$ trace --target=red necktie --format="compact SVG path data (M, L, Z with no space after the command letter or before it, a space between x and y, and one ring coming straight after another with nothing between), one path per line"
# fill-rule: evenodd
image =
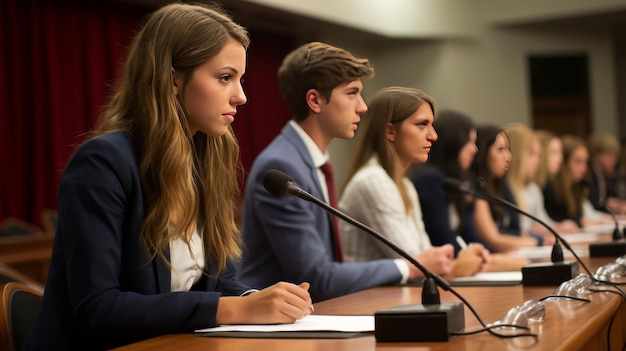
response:
M327 187L329 200L330 204L333 208L337 208L337 202L335 192L332 167L328 162L323 165L320 168L324 175L326 179L326 183ZM335 257L338 262L343 262L343 257L340 237L339 230L339 226L338 219L334 215L330 215L333 228L333 234L335 253Z

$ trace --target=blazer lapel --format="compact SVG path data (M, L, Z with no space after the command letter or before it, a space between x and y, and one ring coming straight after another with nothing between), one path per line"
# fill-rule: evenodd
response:
M287 141L293 145L295 150L300 154L302 162L308 168L310 177L315 180L315 187L317 194L314 193L312 194L319 198L323 194L317 172L317 169L314 164L311 156L303 141L297 131L292 127L290 123L288 123L283 129L281 133L287 140Z

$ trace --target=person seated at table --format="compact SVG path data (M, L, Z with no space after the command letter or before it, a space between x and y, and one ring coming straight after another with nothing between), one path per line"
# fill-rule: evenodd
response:
M361 124L347 177L348 181L338 206L345 213L375 230L403 249L435 274L447 273L439 268L441 260L445 260L451 267L448 277L472 275L485 269L488 257L483 245L471 244L466 250L461 250L456 259L452 260L454 254L452 245L448 244L433 248L424 227L418 196L414 187L404 175L410 165L416 162L422 163L426 161L432 144L437 140L437 134L432 126L435 110L434 100L420 90L400 87L390 87L378 92L372 100ZM342 221L341 228L344 257L349 263L398 256L389 247L352 225Z
M554 221L573 220L580 227L601 223L609 223L613 221L609 216L594 209L587 197L588 187L588 182L586 179L589 152L585 144L581 138L571 135L565 135L560 138L563 146L563 161L558 171L553 178L548 180L543 190L545 207L548 214Z
M503 129L494 125L487 124L477 127L477 139L478 151L471 168L473 180L477 189L481 190L494 197L501 198L515 204L515 200L504 180L505 175L510 166L511 154L509 138ZM534 237L523 231L520 226L520 217L518 213L494 204L482 199L476 199L473 217L477 232L483 243L490 251L499 252L507 252L516 250L522 247L552 244L554 239L550 237Z
M477 152L476 139L476 126L470 117L460 112L447 110L440 112L434 121L433 125L438 134L438 140L432 145L428 160L423 167L416 167L412 171L412 182L418 192L423 221L427 232L433 245L453 244L457 253L468 243L481 243L473 223L473 215L474 197L458 192L448 192L444 186L444 180L448 178L456 180L460 183L469 186L469 169ZM511 257L505 254L495 253L490 253L487 271L507 271L518 270L530 261L519 257Z
M219 11L206 6L175 3L161 8L149 17L132 44L117 89L103 111L95 130L74 154L65 169L59 187L58 223L43 300L23 350L103 350L166 334L181 333L222 324L264 324L291 323L311 313L312 305L307 282L299 285L283 282L257 292L236 280L234 262L240 255L240 238L233 214L238 193L239 148L231 126L237 107L247 102L241 83L246 67L246 52L249 42L246 30Z
M354 137L362 117L368 108L361 94L363 89L362 78L371 76L375 71L367 59L355 57L347 50L318 42L311 42L300 46L286 56L278 71L280 93L292 112L292 118L275 138L255 159L247 179L244 202L242 236L246 247L241 258L238 275L242 282L255 286L267 286L282 280L297 282L306 281L311 283L310 292L312 299L316 302L379 286L396 284L423 277L422 272L404 259L385 259L354 263L344 262L338 227L339 220L319 206L294 196L279 198L269 193L264 185L265 174L270 170L280 171L293 178L294 184L335 207L334 179L329 162L328 146L334 138L348 139ZM439 263L445 271L449 259L443 256Z
M426 231L433 245L452 244L455 248L455 254L459 252L466 243L481 242L474 229L473 221L470 214L473 210L473 198L463 193L447 191L444 187L444 180L448 178L456 180L461 184L469 185L468 172L477 151L476 140L476 126L470 117L460 112L448 110L439 113L433 123L434 127L438 134L438 138L431 148L427 162L423 164L415 163L409 171L413 183L419 195L419 199Z
M588 198L594 208L600 211L607 212L611 211L616 214L626 214L626 191L624 181L624 176L620 171L618 165L620 150L620 143L616 137L607 133L594 133L589 137L588 144L590 156L589 168L590 172L590 181Z
M525 125L518 123L513 123L503 127L510 140L512 155L512 160L506 176L506 182L517 205L521 209L536 217L558 232L563 233L577 232L578 228L574 222L570 220L554 223L545 210L542 190L533 180L539 168L541 153L541 146L538 135ZM526 216L520 216L520 225L523 232L539 235L552 235L546 227Z

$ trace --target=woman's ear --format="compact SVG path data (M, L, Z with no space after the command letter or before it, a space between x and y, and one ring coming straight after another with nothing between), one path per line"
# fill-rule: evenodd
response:
M179 87L182 87L182 81L183 83L182 77L181 75L177 73L175 69L171 68L172 81L174 93L176 95L180 94L179 93Z
M389 122L385 125L385 134L388 141L394 142L395 140L396 134L396 130L393 124Z
M320 113L321 111L321 104L324 98L323 97L316 89L309 89L306 94L305 98L308 106L311 111L315 113Z

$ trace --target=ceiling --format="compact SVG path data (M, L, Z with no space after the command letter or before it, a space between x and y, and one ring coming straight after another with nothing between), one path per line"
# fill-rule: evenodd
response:
M243 0L219 0L226 10L231 13L235 20L248 28L270 32L284 33L286 29L290 32L302 37L315 39L316 36L322 36L329 33L335 34L339 33L354 36L355 40L364 39L370 40L389 39L383 35L372 32L368 32L329 22L300 15L270 7L263 6ZM604 30L610 31L616 38L626 38L626 9L607 13L594 13L564 18L536 19L528 19L521 21L495 25L494 28L556 28L567 29ZM172 2L172 0L114 0L120 3L125 3L144 8L149 11Z

